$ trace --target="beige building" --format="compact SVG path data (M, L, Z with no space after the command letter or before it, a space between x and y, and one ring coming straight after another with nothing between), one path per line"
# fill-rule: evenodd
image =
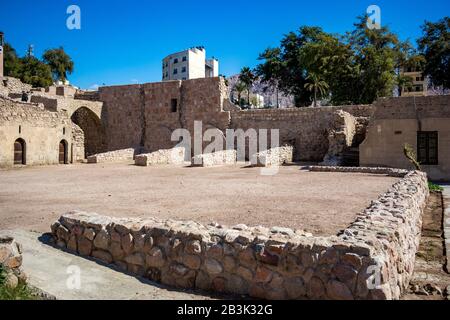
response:
M404 76L410 77L412 81L411 85L409 86L403 87L402 94L403 97L416 96L425 96L427 93L427 87L428 85L426 79L421 71L417 70L413 68L410 67L404 70L400 73Z
M194 47L187 50L172 54L163 59L162 66L162 77L163 81L178 80L184 80L217 77L219 73L219 62L216 58L206 59L206 50L202 47Z
M442 96L387 98L379 99L375 105L375 113L370 122L367 132L365 141L359 146L361 166L384 166L398 168L412 168L411 164L405 156L403 152L405 144L409 144L417 152L417 159L432 180L443 180L450 181L450 95Z

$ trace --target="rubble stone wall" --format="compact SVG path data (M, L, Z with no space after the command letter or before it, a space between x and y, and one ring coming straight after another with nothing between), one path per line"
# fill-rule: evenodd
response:
M228 165L232 165L236 164L237 160L237 150L224 150L222 151L218 151L211 153L197 155L192 158L192 165L197 166L206 167L221 166Z
M242 294L264 299L398 299L406 289L411 278L416 254L420 239L421 217L429 193L426 175L419 172L409 172L386 193L382 195L357 217L356 221L340 235L327 237L315 237L303 231L280 228L248 227L242 224L231 228L214 225L205 226L194 222L164 221L153 219L120 219L101 216L93 213L73 212L64 215L50 227L58 247L86 256L93 257L108 264L114 264L123 270L173 287Z
M113 151L97 154L90 156L88 156L87 160L89 161L87 162L92 164L97 163L109 163L122 162L127 161L134 160L135 153L135 149L131 148L128 149L125 149Z
M3 235L0 235L0 265L6 274L5 281L5 285L10 288L16 288L20 281L25 282L27 278L21 267L23 259L22 258L22 246L18 243L11 237Z
M250 161L252 165L266 167L276 166L280 166L287 163L291 163L293 160L293 146L283 146L281 147L273 148L268 150L259 152L252 156Z
M135 164L138 166L143 166L162 165L169 164L176 165L180 165L184 164L185 158L185 148L181 148L176 148L160 150L147 154L140 154L135 157Z

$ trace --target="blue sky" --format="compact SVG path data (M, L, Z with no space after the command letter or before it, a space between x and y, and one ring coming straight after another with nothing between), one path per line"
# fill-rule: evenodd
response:
M303 25L319 25L329 32L342 33L351 29L357 15L363 14L369 5L376 4L382 9L382 23L389 26L404 39L415 39L421 34L420 25L426 20L435 21L450 14L450 0L430 0L426 1L408 0L367 1L363 0L318 0L314 1L272 0L183 1L115 0L24 0L3 1L0 7L0 30L5 32L7 41L13 45L20 55L24 54L29 44L35 45L35 55L40 57L45 49L61 46L68 52L75 62L75 71L69 78L73 84L86 88L96 84L107 85L161 81L161 61L166 55L193 46L202 45L206 47L208 56L216 56L220 61L220 73L227 75L237 74L242 66L253 67L257 62L258 54L267 47L278 45L282 35ZM67 6L77 4L81 9L81 30L68 30L66 26Z

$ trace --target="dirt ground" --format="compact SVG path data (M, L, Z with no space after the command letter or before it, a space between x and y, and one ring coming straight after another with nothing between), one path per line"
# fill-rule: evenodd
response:
M445 269L445 264L443 230L443 206L441 193L436 192L432 192L426 209L424 213L421 243L416 258L415 269L411 283L409 292L402 298L405 300L444 300L449 293L445 290L450 284L450 274L446 273Z
M379 175L331 173L315 173L304 171L298 166L282 167L276 176L261 176L259 168L245 168L233 167L211 168L137 167L131 164L95 165L78 165L26 168L0 171L0 229L13 229L17 228L47 233L51 224L63 213L73 210L80 210L118 217L143 217L150 216L208 223L215 222L230 226L239 224L288 227L305 230L316 235L332 235L345 228L354 220L356 214L369 205L371 200L376 199L380 193L387 191L398 179Z

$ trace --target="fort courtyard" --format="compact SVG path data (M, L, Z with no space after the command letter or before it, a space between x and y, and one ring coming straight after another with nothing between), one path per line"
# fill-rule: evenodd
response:
M101 213L118 217L158 218L163 219L190 220L206 224L217 223L230 227L242 224L250 226L279 227L298 229L320 236L328 236L336 234L350 225L355 219L356 215L369 205L379 194L387 191L398 179L379 175L310 172L297 165L282 167L276 176L261 176L259 168L246 168L239 166L230 166L217 168L163 167L136 167L131 162L118 164L79 164L70 166L40 167L0 172L0 229L11 229L22 228L44 232L48 231L49 226L63 213L75 210Z

